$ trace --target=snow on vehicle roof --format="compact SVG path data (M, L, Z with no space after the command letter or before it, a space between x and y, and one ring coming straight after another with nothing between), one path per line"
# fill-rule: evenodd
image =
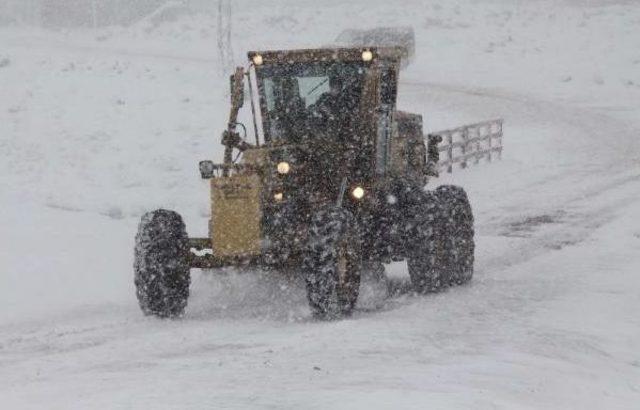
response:
M367 47L337 48L302 49L253 51L248 52L248 59L255 62L254 57L260 56L260 63L256 65L274 63L279 64L284 63L303 62L330 61L369 61L368 58L378 58L399 61L408 53L406 49L402 47ZM367 52L371 52L371 57L367 57Z

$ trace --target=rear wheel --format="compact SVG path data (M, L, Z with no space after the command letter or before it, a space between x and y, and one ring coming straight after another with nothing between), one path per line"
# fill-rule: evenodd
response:
M136 292L140 307L145 314L163 317L174 317L182 314L186 306L189 293L190 277L190 271L188 259L189 249L189 243L184 224L180 215L172 211L160 209L146 214L142 217L135 240L135 252L134 267Z
M406 211L406 222L405 241L408 254L407 263L412 286L416 292L423 293L437 291L449 281L445 267L445 260L443 252L443 244L442 215L438 197L432 192L426 192L420 189L415 193L417 197Z
M460 284L468 282L473 276L474 253L475 249L474 237L473 216L471 207L466 193L461 187L448 185L437 187L436 192L442 211L442 220L444 264L444 269L451 284Z
M333 318L349 314L357 302L360 283L361 265L361 255L358 243L358 239L353 230L354 225L352 215L344 209L333 208L316 212L311 221L309 239L303 263L309 304L314 315L321 318Z

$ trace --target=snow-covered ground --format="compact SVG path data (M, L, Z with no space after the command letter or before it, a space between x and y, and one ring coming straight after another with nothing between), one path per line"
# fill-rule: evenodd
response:
M505 118L505 150L502 162L476 166L433 182L462 184L469 192L477 220L477 267L473 283L435 295L416 296L407 292L407 276L403 264L387 266L399 294L385 301L365 297L352 318L332 323L310 320L302 284L263 274L241 275L233 271L194 274L190 304L183 320L159 320L142 316L136 304L132 279L132 240L142 212L162 206L184 214L191 236L206 234L208 185L199 179L196 162L205 158L220 159L219 135L228 111L227 83L216 50L216 16L196 15L165 23L144 22L129 28L51 31L0 27L0 402L3 408L467 408L634 409L640 407L640 19L640 5L631 1L403 1L401 5L383 1L243 1L233 5L233 45L236 63L244 64L244 50L315 46L329 43L342 28L411 25L416 29L416 58L402 75L400 108L424 114L428 131L494 117Z

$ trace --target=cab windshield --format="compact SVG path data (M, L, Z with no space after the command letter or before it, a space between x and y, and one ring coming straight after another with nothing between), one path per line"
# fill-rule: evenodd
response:
M294 143L305 137L316 137L320 135L329 135L336 139L348 132L352 132L362 93L365 69L361 62L318 62L269 65L262 66L257 69L258 86L260 94L262 115L264 120L265 137L270 140Z

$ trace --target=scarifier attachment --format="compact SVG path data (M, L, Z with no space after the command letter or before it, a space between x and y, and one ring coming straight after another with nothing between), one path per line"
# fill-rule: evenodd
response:
M470 163L477 164L484 158L490 163L494 158L501 159L502 148L503 122L502 118L494 120L487 121L463 126L453 129L439 131L429 134L429 137L440 137L442 141L437 148L440 153L440 159L438 163L438 168L443 171L445 168L448 173L452 172L454 164L459 163L461 168L466 168Z

